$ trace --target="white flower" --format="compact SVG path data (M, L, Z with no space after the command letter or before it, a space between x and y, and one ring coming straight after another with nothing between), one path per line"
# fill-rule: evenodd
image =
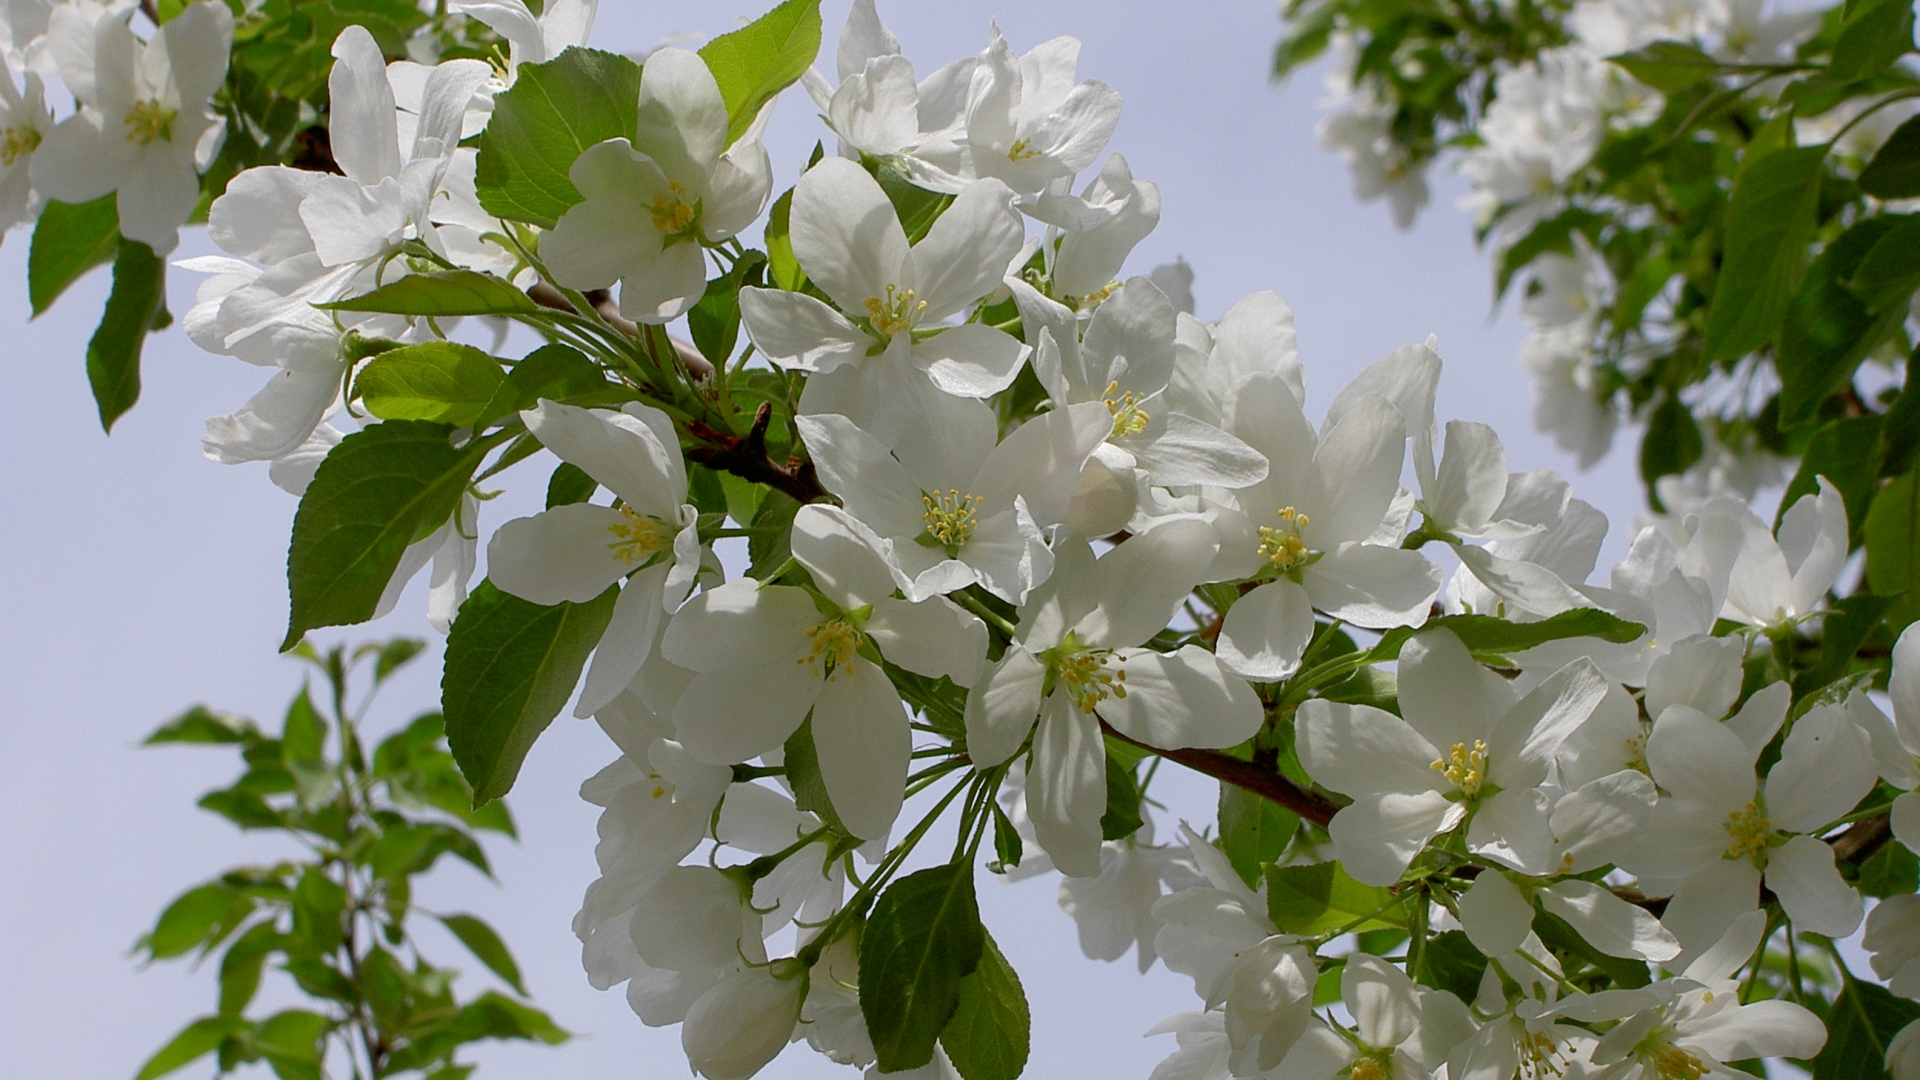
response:
M1209 328L1187 312L1178 318L1175 341L1175 366L1165 395L1175 410L1218 427L1227 425L1240 384L1252 375L1265 374L1279 378L1300 402L1305 400L1304 370L1299 361L1292 311L1283 299L1269 290L1249 295L1232 306L1219 323Z
M1566 736L1587 720L1606 693L1606 685L1590 664L1577 660L1522 698L1501 678L1477 663L1451 630L1430 630L1408 641L1400 653L1398 679L1401 718L1371 706L1311 700L1300 706L1296 738L1300 761L1314 780L1355 800L1332 819L1328 830L1347 872L1366 885L1392 886L1431 838L1468 821L1466 844L1470 851L1534 876L1553 871L1553 840L1549 830L1550 800L1538 787L1548 779L1550 756Z
M1054 575L1026 600L1012 644L969 696L966 717L968 751L977 768L991 768L1016 755L1034 734L1027 784L1028 808L1041 844L1064 874L1090 877L1100 872L1100 820L1106 805L1106 753L1099 725L1103 720L1129 739L1160 748L1232 746L1254 735L1265 714L1251 687L1226 672L1210 653L1193 644L1165 654L1139 647L1162 628L1203 575L1217 544L1204 522L1174 522L1128 540L1096 560L1086 541L1067 533L1056 543Z
M509 41L509 78L522 63L541 63L554 59L568 47L585 46L596 12L598 0L549 0L537 18L521 0L449 0L448 11L476 18Z
M1781 518L1777 537L1741 500L1722 496L1711 501L1702 509L1685 557L1691 571L1708 580L1725 599L1718 616L1767 631L1783 630L1818 613L1847 559L1848 527L1845 505L1839 492L1823 477L1819 477L1819 492L1801 497Z
M1796 720L1763 786L1756 782L1754 765L1759 749L1733 729L1686 705L1676 703L1657 716L1645 750L1653 779L1668 793L1659 803L1649 831L1662 842L1622 851L1621 866L1641 879L1643 889L1653 895L1672 895L1662 920L1692 954L1720 937L1738 916L1757 907L1762 876L1797 928L1838 938L1852 933L1862 917L1861 895L1840 877L1832 848L1818 838L1820 832L1854 808L1878 780L1868 738L1842 706L1818 706Z
M703 592L673 617L662 643L662 654L673 663L698 673L672 712L677 734L696 755L716 764L742 762L782 745L811 713L811 733L829 798L846 827L862 839L884 838L900 808L912 744L906 711L889 677L861 651L870 647L913 672L970 686L986 652L985 624L940 596L918 603L893 598L894 578L877 550L879 539L842 510L809 505L794 518L793 555L811 573L817 593L793 586L764 586L749 577Z
M199 170L211 163L225 134L224 122L211 111L209 100L225 79L234 26L232 11L223 3L203 0L187 6L144 44L135 38L122 15L67 4L55 9L49 23L50 47L62 80L83 107L47 133L29 168L34 187L48 198L80 204L116 191L121 234L164 254L176 247L179 228L189 217L199 196Z
M1519 359L1532 375L1536 402L1533 418L1535 428L1552 436L1557 447L1576 456L1579 469L1587 469L1607 453L1620 418L1614 408L1595 393L1597 376L1588 334L1580 326L1533 334L1522 346Z
M1031 199L1056 180L1073 176L1097 160L1119 120L1121 97L1113 88L1097 80L1074 81L1081 42L1071 37L1057 37L1016 58L996 25L974 76L965 129L971 162L977 176L998 178L1023 197Z
M1920 747L1920 623L1904 630L1894 646L1888 692L1895 713L1891 724L1864 695L1855 694L1848 703L1871 738L1880 776L1903 793L1891 804L1890 825L1895 836L1911 850L1920 851Z
M33 218L40 210L30 180L31 161L35 151L55 126L52 110L46 106L44 86L39 74L29 71L24 74L24 90L14 84L12 72L4 60L0 58L0 233Z
M1172 876L1183 882L1193 875L1183 848L1155 845L1150 820L1133 834L1121 839L1104 841L1101 847L1101 869L1097 877L1062 877L1058 899L1060 907L1075 920L1082 953L1095 960L1114 961L1135 949L1138 969L1144 974L1156 960L1155 939L1161 924L1152 912L1162 896L1162 882Z
M1419 553L1372 541L1397 496L1405 438L1400 412L1379 394L1361 394L1316 437L1292 391L1277 376L1252 376L1241 384L1229 430L1272 463L1265 481L1222 495L1239 510L1233 518L1221 515L1222 554L1209 576L1219 580L1256 577L1263 583L1238 599L1228 611L1216 647L1222 662L1246 678L1267 681L1291 676L1313 631L1315 610L1366 628L1422 624L1441 586L1441 570Z
M704 294L706 279L704 248L734 236L757 219L771 192L771 165L755 131L728 147L728 111L713 73L696 53L668 47L651 54L642 70L636 131L632 139L612 139L587 149L572 165L569 177L585 199L568 210L541 243L541 256L560 284L579 289L605 288L620 281L620 313L641 323L662 324L684 315Z
M1912 999L1920 996L1920 895L1905 894L1882 898L1867 916L1861 946L1871 954L1870 960L1874 973L1887 982L1888 989L1895 994Z
M1619 897L1606 887L1575 879L1524 889L1505 873L1492 869L1483 871L1458 901L1460 924L1475 946L1490 957L1520 950L1531 930L1533 905L1529 897L1537 898L1545 910L1565 920L1594 948L1607 955L1662 963L1680 954L1680 944L1652 913ZM1652 786L1638 773L1627 773L1643 782L1646 794L1652 796Z
M1159 223L1161 208L1159 187L1148 180L1135 180L1124 157L1114 152L1079 196L1044 194L1032 211L1036 217L1058 227L1062 233L1057 251L1047 244L1042 247L1050 262L1049 277L1053 295L1064 298L1097 298L1113 285L1128 255ZM1064 187L1066 179L1054 182Z
M1111 430L1112 417L1098 404L1089 403L1052 410L1026 422L996 444L997 421L991 408L980 402L947 398L890 447L840 415L799 416L796 422L825 488L842 499L849 513L885 541L884 552L906 597L916 601L978 584L1016 604L1051 573L1053 560L1041 530L1061 523L1086 459Z
M1446 1059L1448 1051L1474 1031L1466 1006L1448 992L1417 987L1402 971L1376 956L1355 952L1347 958L1340 980L1342 1000L1356 1025L1353 1033L1337 1032L1325 1022L1311 1022L1275 1073L1293 1080L1329 1080L1346 1073L1356 1080L1383 1080L1431 1075Z
M1683 642L1703 640L1712 629L1722 598L1713 596L1709 582L1689 574L1680 567L1682 553L1667 535L1649 526L1637 534L1626 558L1612 568L1607 588L1584 586L1580 590L1592 605L1647 627L1647 632L1632 642L1617 644L1590 638L1565 639L1526 650L1513 657L1525 670L1551 672L1577 656L1587 656L1608 678L1630 685L1646 685L1651 666ZM1718 711L1702 709L1712 715L1724 715L1725 706Z
M1391 206L1396 225L1403 230L1410 227L1431 196L1425 177L1425 163L1415 164L1390 132L1394 109L1370 83L1364 83L1342 102L1346 107L1322 120L1316 131L1321 147L1339 152L1351 172L1355 197L1366 203L1385 196ZM1336 63L1335 69L1346 68L1348 64Z
M379 619L392 610L407 586L420 571L431 563L428 609L428 623L439 633L446 634L468 594L468 584L476 567L478 543L478 521L479 501L468 491L463 493L454 513L435 531L408 546L380 598L371 619Z
M971 56L948 64L916 84L912 63L900 54L898 41L879 20L873 0L856 0L849 12L836 51L837 88L811 67L801 82L840 139L842 152L852 158L883 158L919 186L956 194L972 177L965 146L964 125L969 88L979 59Z
M747 966L731 971L691 1007L682 1030L682 1046L694 1071L710 1080L747 1080L783 1051L800 1018L802 1000L808 985L807 969L796 961L784 960L769 966Z
M799 405L801 413L837 413L887 437L886 414L899 415L903 406L888 379L911 381L915 370L948 394L981 399L1009 387L1029 349L1004 331L978 323L942 327L942 321L965 312L998 287L1008 262L1021 245L1024 230L1005 184L982 180L966 186L920 241L910 247L891 202L867 170L843 158L827 158L805 173L794 188L790 225L793 250L802 270L833 301L833 307L802 293L756 287L741 290L742 320L757 349L776 364L812 373Z

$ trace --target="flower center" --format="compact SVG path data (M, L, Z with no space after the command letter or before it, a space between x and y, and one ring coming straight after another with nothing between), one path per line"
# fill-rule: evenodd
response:
M1563 1071L1560 1050L1551 1035L1543 1031L1525 1035L1518 1042L1521 1072L1530 1080L1543 1080L1548 1077L1559 1077Z
M1644 731L1625 740L1628 758L1627 767L1646 775L1650 776L1650 767L1647 757L1648 732Z
M811 642L810 654L795 662L803 666L818 663L821 676L831 681L841 671L847 669L855 657L860 638L860 632L846 619L835 618L808 628L804 633Z
M876 333L883 337L889 337L900 331L910 329L917 324L927 307L926 301L918 301L914 289L896 290L895 286L887 285L885 298L871 297L864 302L870 320Z
M1010 161L1015 162L1026 161L1038 156L1041 152L1031 145L1031 139L1022 138L1015 141L1009 149L1007 156Z
M962 494L955 488L945 492L923 493L924 517L928 536L951 555L967 543L978 524L976 516L978 508L984 500L983 496Z
M1744 807L1730 813L1724 827L1731 841L1722 856L1726 859L1740 859L1758 854L1766 848L1772 833L1770 823L1756 801L1751 801Z
M1389 1071L1378 1058L1370 1056L1361 1059L1354 1064L1351 1074L1351 1080L1388 1080Z
M638 566L672 544L676 531L673 526L656 518L639 514L623 505L619 510L624 521L608 526L608 530L616 539L607 546L618 560L629 566Z
M1075 307L1080 311L1087 311L1096 307L1121 287L1122 282L1115 280L1092 292L1073 299Z
M1487 745L1483 740L1475 739L1470 750L1465 743L1453 744L1446 758L1433 760L1430 767L1439 772L1468 798L1477 797L1486 777Z
M676 182L669 182L669 193L658 196L647 206L652 222L659 231L671 238L687 231L697 215L696 207L686 200L684 187Z
M171 126L177 115L177 110L165 108L157 98L135 104L123 120L127 130L126 140L147 146L157 140L171 141Z
M1676 1047L1669 1046L1661 1049L1653 1055L1653 1063L1660 1080L1698 1080L1706 1072L1705 1067L1698 1057Z
M1140 434L1148 425L1151 416L1140 408L1141 400L1132 390L1119 395L1117 381L1110 382L1103 395L1105 404L1114 419L1110 439Z
M1260 527L1259 554L1281 573L1288 573L1306 564L1313 555L1299 531L1309 525L1309 518L1289 505L1276 511L1281 523L1278 527Z
M36 149L42 139L41 131L30 125L16 127L8 127L0 130L0 165L10 166Z
M1059 679L1079 711L1090 714L1098 703L1108 697L1126 698L1125 673L1120 660L1110 649L1095 649L1071 653L1058 659L1055 664ZM1114 661L1113 671L1107 670L1108 660Z

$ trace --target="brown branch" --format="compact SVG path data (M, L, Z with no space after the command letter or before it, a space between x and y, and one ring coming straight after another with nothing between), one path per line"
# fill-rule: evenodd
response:
M1218 751L1192 748L1169 750L1154 747L1129 737L1102 721L1102 730L1117 739L1269 800L1324 828L1340 808L1324 796L1296 785L1272 766L1242 759Z
M774 488L805 504L824 498L826 492L820 485L811 461L791 460L785 467L775 464L768 456L764 438L771 419L771 404L763 402L756 411L751 428L744 438L717 430L697 420L688 424L689 432L697 442L686 450L689 459L714 469Z

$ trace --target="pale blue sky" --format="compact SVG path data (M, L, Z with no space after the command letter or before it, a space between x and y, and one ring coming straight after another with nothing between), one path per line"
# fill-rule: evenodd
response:
M269 485L263 467L220 467L199 455L203 418L237 407L262 381L260 370L199 352L175 329L149 341L143 399L110 439L99 433L83 375L84 348L106 290L104 270L79 283L47 317L27 323L24 232L0 246L0 352L16 416L0 432L0 841L0 1073L22 1077L123 1077L214 997L213 974L170 965L138 973L125 950L170 897L238 861L272 859L279 849L194 808L199 793L233 775L232 755L214 750L134 748L149 729L199 699L275 723L302 674L274 652L285 623L284 556L294 500ZM1352 374L1393 347L1438 333L1446 365L1439 415L1487 421L1503 433L1514 468L1573 466L1530 428L1531 389L1514 356L1524 332L1515 317L1491 318L1489 272L1452 200L1460 184L1437 176L1436 203L1412 233L1396 233L1383 206L1355 203L1341 161L1317 148L1318 72L1275 89L1265 76L1278 25L1272 4L1251 0L1160 4L895 1L881 10L922 72L983 46L992 15L1020 50L1062 33L1084 40L1081 73L1118 87L1127 107L1112 146L1163 190L1165 216L1128 268L1140 272L1182 254L1194 265L1200 315L1213 319L1244 293L1271 287L1293 304L1314 415ZM481 1077L656 1078L686 1075L676 1029L645 1029L618 995L588 988L568 924L592 872L595 809L577 800L577 786L615 752L591 723L561 718L532 753L512 799L524 840L492 846L501 887L450 865L420 897L437 910L472 910L492 920L516 951L539 1002L582 1037L562 1049L485 1050ZM1006 887L982 880L984 917L1024 979L1036 1014L1031 1077L1145 1077L1174 1043L1139 1035L1167 1014L1195 1006L1189 982L1157 967L1147 976L1080 957L1071 921L1054 906L1054 879ZM737 5L606 1L594 43L630 52L677 32L727 30ZM1602 566L1624 550L1626 526L1641 504L1629 454L1617 453L1575 485L1616 522ZM769 138L784 184L823 130L797 90L780 103ZM436 703L439 645L389 689L374 726L391 727ZM1211 784L1165 769L1156 791L1195 819L1211 816ZM412 634L430 638L418 587L384 623L320 640ZM762 1075L776 1078L854 1075L803 1048L791 1048ZM545 473L529 465L514 491L482 512L487 530L532 505ZM191 301L193 275L174 272L169 293L176 314ZM846 4L828 3L829 51ZM179 254L207 251L204 234L192 230ZM442 961L459 958L452 943L429 937Z

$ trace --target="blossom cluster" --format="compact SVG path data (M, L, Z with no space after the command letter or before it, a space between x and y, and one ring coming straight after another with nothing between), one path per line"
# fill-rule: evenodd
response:
M449 745L481 800L506 791L535 737L570 699L621 751L581 792L601 810L595 879L574 922L592 985L623 991L642 1023L679 1027L689 1063L710 1080L744 1080L801 1040L834 1061L891 1074L1012 1080L1027 1057L1027 1002L973 901L976 864L1012 878L1055 870L1087 953L1191 976L1201 1005L1156 1029L1180 1036L1160 1079L1595 1076L1692 1080L1759 1057L1814 1058L1828 1034L1802 989L1762 974L1769 941L1847 938L1866 917L1862 867L1920 842L1920 635L1893 649L1890 719L1830 597L1849 556L1848 501L1824 476L1771 525L1725 492L1641 530L1604 585L1590 583L1608 522L1552 470L1514 471L1491 427L1437 416L1438 341L1397 348L1329 397L1314 424L1290 308L1271 292L1240 299L1212 324L1195 317L1184 263L1127 276L1128 258L1159 221L1160 191L1109 150L1121 96L1078 72L1078 42L1060 37L1020 53L994 28L981 52L919 76L868 0L856 0L827 77L766 44L818 35L818 6L794 0L701 51L662 46L639 63L584 48L592 5L460 4L512 42L501 60L391 61L362 26L333 41L327 135L335 173L274 164L240 171L207 210L208 236L228 254L181 263L206 275L184 326L202 347L272 371L259 395L206 428L209 457L269 463L272 480L302 497L288 560L294 644L307 629L377 618L430 563L429 618L449 632L443 690ZM34 150L33 183L66 146L118 148L118 108L140 148L191 135L231 19L206 0L133 45L126 14L80 1L54 9L42 54L68 56L74 18L161 90L117 91L127 67L61 70L84 107ZM1158 846L1139 765L1148 756L1193 766L1252 803L1270 832L1252 843L1229 817ZM799 81L835 137L782 195L761 136L780 88ZM1894 992L1919 994L1920 916L1901 895L1874 908L1866 939ZM484 479L550 452L546 508L483 532ZM119 181L123 230L164 250L186 215L133 205L162 187ZM1589 87L1590 123L1635 106L1611 83ZM500 360L511 322L545 338L528 356ZM489 351L448 338L469 317L498 329ZM1904 1080L1920 1073L1919 1034L1889 1051ZM954 856L935 864L921 841L952 821ZM553 105L598 97L615 120ZM1531 310L1574 301L1543 288Z

